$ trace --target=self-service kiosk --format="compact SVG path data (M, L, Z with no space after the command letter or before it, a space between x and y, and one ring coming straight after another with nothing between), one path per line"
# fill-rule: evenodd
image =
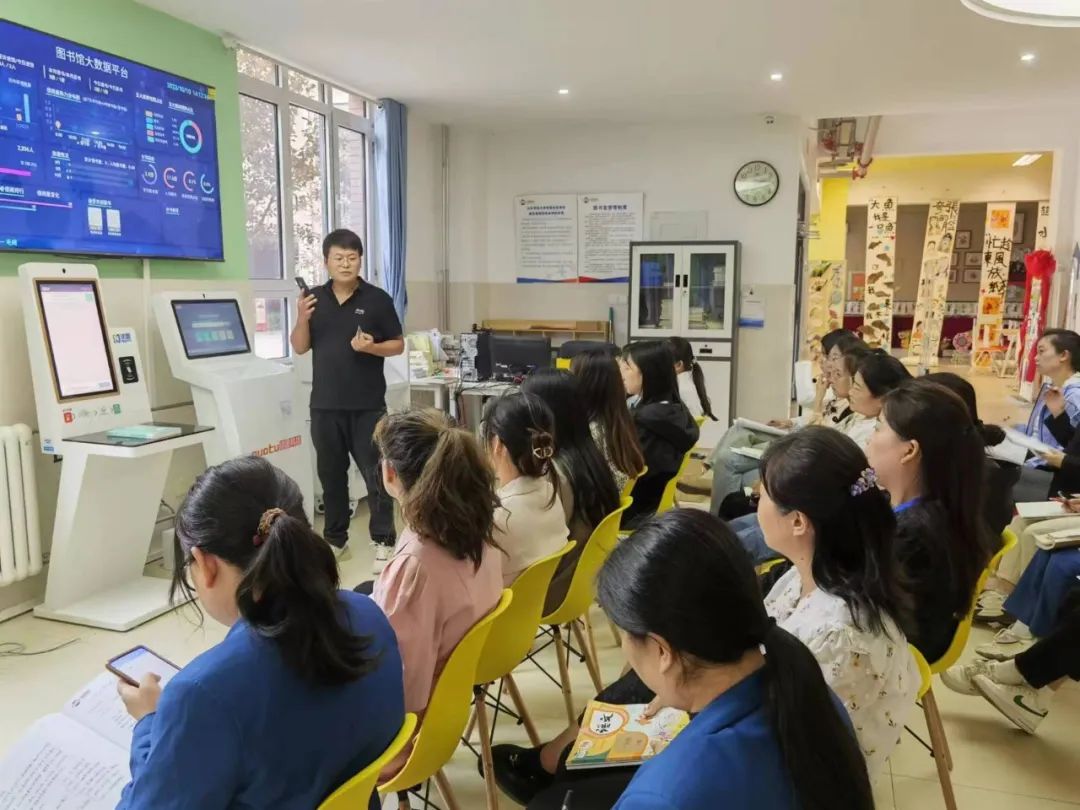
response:
M306 423L307 405L293 367L254 355L243 318L239 295L231 292L186 292L161 293L154 297L153 306L164 347L174 378L190 384L198 422L217 428L206 441L206 461L211 466L241 455L259 454L290 476L300 487L309 518L313 517L314 489L313 458Z
M44 603L34 610L40 617L113 630L127 630L171 609L168 580L143 574L173 451L200 443L213 434L209 428L153 424L148 392L135 334L130 328L109 328L95 265L31 263L19 267L22 303L42 451L63 458Z

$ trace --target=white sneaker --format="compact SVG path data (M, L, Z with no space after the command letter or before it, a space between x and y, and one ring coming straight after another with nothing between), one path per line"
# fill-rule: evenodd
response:
M1015 632L1012 626L1001 630L995 634L993 642L976 647L976 653L984 658L999 661L1005 661L1010 660L1033 645L1035 641L1030 635L1026 635Z
M1011 721L1025 732L1034 735L1039 724L1048 715L1048 707L1042 697L1040 691L1025 685L1020 686L997 683L985 675L976 675L972 680L975 687L988 701Z
M990 663L987 659L978 658L966 665L957 665L940 674L941 680L949 689L960 694L975 696L981 693L973 686L972 679L977 675L988 675Z
M348 545L338 546L332 543L328 543L330 546L335 558L339 560L343 558L348 553Z
M382 572L390 558L392 550L390 546L379 544L375 544L375 556L373 564L373 573L377 575Z

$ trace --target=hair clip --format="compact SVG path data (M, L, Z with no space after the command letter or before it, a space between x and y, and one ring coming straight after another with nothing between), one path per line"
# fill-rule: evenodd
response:
M536 447L532 448L532 455L536 458L545 461L552 458L554 454L554 447L549 444L544 446Z
M875 472L873 468L868 467L861 472L859 478L850 486L850 493L852 498L878 488L878 480Z
M266 510L261 517L255 534L253 537L253 542L256 547L261 546L264 541L268 538L271 527L277 519L285 514L285 510L278 508L272 508Z

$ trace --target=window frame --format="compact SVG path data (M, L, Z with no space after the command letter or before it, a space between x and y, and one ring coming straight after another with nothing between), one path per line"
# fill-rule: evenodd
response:
M325 123L323 137L323 191L324 231L339 226L341 214L338 197L341 180L339 127L352 130L364 136L365 218L363 238L365 247L364 268L370 280L377 282L379 274L374 262L373 225L373 155L374 123L371 117L376 102L367 96L266 55L252 48L241 46L237 48L268 60L275 65L275 82L271 83L245 75L237 65L238 94L273 105L276 118L278 173L278 200L280 231L278 250L284 277L280 280L251 278L252 256L248 255L249 277L253 299L285 298L286 333L291 331L298 289L293 278L296 274L291 259L295 246L292 203L292 152L289 142L291 131L290 108L297 107L321 115ZM289 89L289 72L296 72L318 82L318 101ZM335 106L333 101L334 88L364 101L365 114L361 115ZM285 357L276 359L289 362L294 356L290 346Z

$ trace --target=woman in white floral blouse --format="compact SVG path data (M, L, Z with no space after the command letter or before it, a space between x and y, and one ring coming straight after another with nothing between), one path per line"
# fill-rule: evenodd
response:
M804 642L819 662L826 680L848 710L866 759L872 780L880 772L899 739L908 713L913 709L920 678L901 627L908 625L908 599L900 587L894 547L895 518L887 495L879 487L862 451L847 437L827 428L808 428L772 443L762 460L762 487L758 514L767 545L793 562L793 567L778 581L765 599L766 609L783 628Z

